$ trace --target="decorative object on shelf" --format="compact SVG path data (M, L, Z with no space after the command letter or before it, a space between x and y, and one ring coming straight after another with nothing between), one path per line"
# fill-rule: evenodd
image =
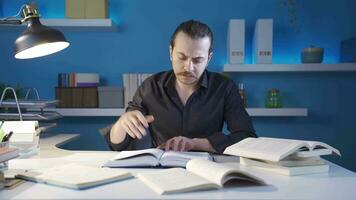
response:
M348 63L355 62L356 62L356 37L355 37L341 41L340 54L340 62Z
M324 50L323 48L315 47L312 44L310 47L306 48L303 49L301 55L301 59L302 63L322 63L323 60Z
M65 1L66 7L65 14L66 18L77 19L103 19L108 17L108 12L109 0L67 0Z
M65 38L63 34L59 31L48 27L41 24L40 19L39 21L40 16L35 6L33 5L26 4L21 7L19 12L16 16L10 17L5 18L0 20L0 24L9 24L18 25L26 22L28 25L26 30L16 39L15 44L15 58L20 59L26 59L39 57L51 54L62 50L69 46L69 42ZM22 19L15 19L22 11Z
M272 51L273 45L273 19L258 19L256 22L254 34L253 39L253 47L252 58L252 62L256 64L271 64L272 62L273 50Z
M240 64L244 63L245 59L245 20L243 19L231 19L229 22L228 28L227 41L227 46L228 62L231 64Z
M242 101L243 106L246 108L247 106L247 98L245 92L244 85L243 83L239 83L238 86L238 91Z
M265 101L265 107L268 108L281 108L283 107L282 102L282 98L278 89L272 88L274 89L270 89L267 93Z
M98 87L99 107L100 108L123 108L124 106L124 89L123 87L115 86L101 86L99 87Z

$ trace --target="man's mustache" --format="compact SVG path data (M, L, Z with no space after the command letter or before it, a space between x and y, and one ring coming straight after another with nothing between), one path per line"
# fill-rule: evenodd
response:
M183 76L188 76L195 77L195 75L191 73L187 72L181 72L177 74Z

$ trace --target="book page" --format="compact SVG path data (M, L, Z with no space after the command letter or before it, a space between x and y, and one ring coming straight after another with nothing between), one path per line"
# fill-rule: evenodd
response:
M118 153L119 154L115 156L111 159L113 160L116 160L129 158L142 155L151 155L158 159L161 157L164 152L163 150L156 148L152 148L148 149L140 150L126 151L122 151Z
M61 186L70 188L79 189L110 182L112 182L116 180L125 179L131 176L131 174L127 172L121 170L105 168L94 167L71 163L73 164L68 164L50 168L29 171L27 172L23 172L16 176L16 177L38 182Z
M208 152L183 152L171 151L167 151L161 156L160 161L161 165L164 166L178 166L185 167L187 162L192 159L196 159L199 158L208 160L212 160L212 158Z
M306 141L311 148L313 150L320 149L324 148L329 149L336 154L340 156L341 156L340 151L333 147L325 143L316 141Z
M266 138L260 137L262 138L247 138L237 143L230 146L225 149L224 154L234 155L244 157L266 160L274 161L278 161L282 159L292 153L298 151L298 149L302 147L308 145L302 141L274 138Z
M228 181L232 179L249 180L247 181L255 182L260 184L265 182L263 180L253 175L248 172L244 171L237 166L237 167L233 167L220 163L216 163L211 161L199 159L192 159L194 160L190 160L187 164L187 170L199 176L207 179L217 184L221 187Z
M206 179L196 175L184 169L180 168L173 168L169 169L161 170L157 172L145 173L139 173L137 176L140 180L152 189L159 194L166 194L183 192L187 192L202 189L219 188L219 185L213 183Z

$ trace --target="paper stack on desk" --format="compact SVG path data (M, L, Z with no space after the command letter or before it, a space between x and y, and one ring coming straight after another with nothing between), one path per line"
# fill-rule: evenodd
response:
M235 155L240 156L240 164L257 169L291 176L296 175L320 173L325 173L329 171L329 167L320 156L324 155L335 154L340 155L340 152L336 149L322 142L286 139L261 137L259 138L247 138L237 143L226 148L223 154Z

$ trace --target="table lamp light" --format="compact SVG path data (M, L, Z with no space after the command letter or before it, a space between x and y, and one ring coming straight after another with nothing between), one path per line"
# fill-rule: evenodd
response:
M15 44L15 50L14 54L15 58L20 59L26 59L39 57L48 55L62 50L69 46L69 42L65 38L63 34L59 31L48 27L41 24L40 19L39 21L40 16L37 10L33 5L26 4L21 7L19 13L22 12L22 19L10 19L14 17L8 17L4 19L0 19L0 24L8 24L19 25L26 22L27 24L27 29L16 39Z

